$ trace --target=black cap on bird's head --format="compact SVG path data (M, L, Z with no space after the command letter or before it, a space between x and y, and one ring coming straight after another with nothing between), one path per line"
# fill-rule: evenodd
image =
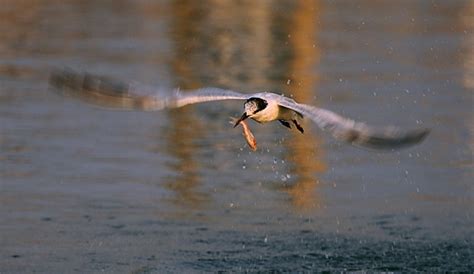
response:
M247 100L244 105L245 112L242 115L236 122L233 127L235 127L242 121L250 117L256 113L264 109L265 109L268 104L266 100L260 98L254 97L252 97Z

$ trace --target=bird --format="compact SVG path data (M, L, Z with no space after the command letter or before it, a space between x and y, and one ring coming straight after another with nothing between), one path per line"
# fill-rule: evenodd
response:
M430 132L430 128L422 128L406 130L393 126L376 127L370 126L363 122L357 122L329 110L297 102L293 99L286 96L271 92L242 93L232 90L212 87L202 88L184 92L179 89L162 88L144 85L137 82L120 80L115 78L79 71L69 68L53 69L50 74L49 83L58 92L75 97L92 104L104 107L126 110L156 111L166 109L179 108L191 104L227 100L240 100L244 102L244 111L240 118L235 121L234 128L246 119L251 119L259 123L278 121L285 127L290 128L294 125L299 132L304 133L301 122L305 117L314 122L317 126L337 139L355 146L379 150L393 150L414 145L423 141Z

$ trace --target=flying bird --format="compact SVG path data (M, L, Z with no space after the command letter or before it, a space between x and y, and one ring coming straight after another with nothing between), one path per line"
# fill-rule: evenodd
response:
M230 90L215 88L204 88L183 92L178 89L162 89L133 82L127 82L108 77L80 72L67 68L53 71L50 76L50 84L59 91L96 105L119 109L154 111L172 108L179 108L186 105L213 101L230 100L244 100L244 111L241 117L235 121L234 127L243 121L250 118L259 123L278 121L284 126L290 128L295 127L299 132L305 133L300 120L307 118L312 121L320 128L339 140L358 146L376 149L387 149L391 150L421 143L431 130L425 128L410 130L403 130L394 126L382 127L375 127L343 117L331 111L313 106L299 103L292 99L285 96L270 92L262 92L250 94L245 94Z

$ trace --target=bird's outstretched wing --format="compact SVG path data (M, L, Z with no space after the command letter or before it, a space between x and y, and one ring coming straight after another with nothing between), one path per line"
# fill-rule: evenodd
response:
M377 149L395 149L416 144L424 140L431 130L427 129L418 129L406 131L396 127L371 127L364 123L351 120L328 110L304 104L297 103L293 100L288 98L279 101L280 105L293 110L299 113L313 121L322 129L328 132L337 139L359 146Z
M125 82L112 78L85 73L81 73L71 69L60 69L52 72L50 78L50 84L65 94L73 96L95 105L119 109L152 111L168 108L175 108L190 104L213 101L237 99L242 100L248 99L248 95L242 94L234 91L217 88L208 88L198 89L188 92L180 92L179 89L161 89L132 82Z
M211 101L228 100L245 100L251 97L257 97L267 100L276 100L279 105L291 109L315 122L319 127L328 132L336 138L355 145L379 149L393 149L416 144L422 141L429 133L429 129L422 129L407 131L394 127L377 128L345 118L331 111L308 105L296 103L293 99L273 93L242 94L234 91L216 88L204 88L182 93L177 89L171 90L147 86L132 82L122 82L112 78L77 72L71 69L62 69L51 72L50 84L65 93L97 105L121 109L153 111L168 108L177 108L185 105Z

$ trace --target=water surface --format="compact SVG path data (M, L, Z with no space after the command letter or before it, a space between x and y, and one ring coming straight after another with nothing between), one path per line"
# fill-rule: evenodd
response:
M235 2L204 1L9 1L0 8L0 204L0 272L142 272L236 270L410 270L433 271L456 270L473 271L474 188L473 183L474 115L473 111L474 69L474 6L471 1L356 1L243 1ZM432 134L419 146L391 153L368 151L337 142L307 122L304 136L275 123L264 125L249 123L258 141L258 151L252 152L246 145L239 129L231 128L228 117L241 115L241 102L188 106L179 110L156 112L118 112L98 108L55 94L47 84L50 69L64 66L165 87L187 89L214 86L250 92L263 90L286 94L301 102L316 105L374 125L391 124L405 128L432 127Z

